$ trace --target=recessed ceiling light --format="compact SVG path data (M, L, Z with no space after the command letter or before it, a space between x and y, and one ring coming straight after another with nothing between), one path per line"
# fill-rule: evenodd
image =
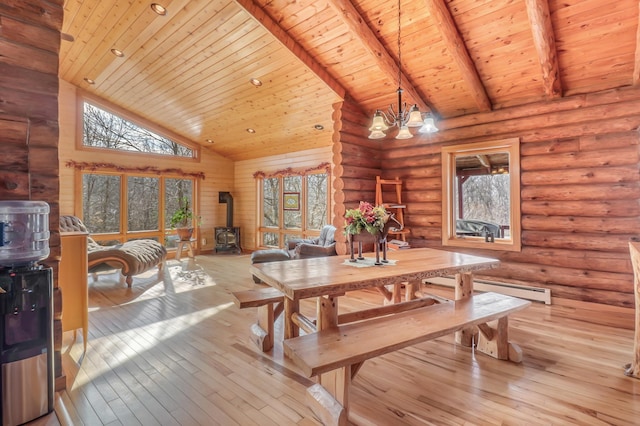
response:
M250 81L251 84L257 87L261 86L262 85L262 81L256 78L251 78Z
M92 85L96 83L95 82L94 80L87 77L84 77L84 81L87 83Z
M211 139L206 139L206 142L210 144L214 143L213 142L213 140Z
M245 130L249 133L253 133L252 134L256 132L253 128L248 128Z
M314 124L314 128L319 131L323 130L324 128L324 126L320 124L316 124L315 126Z
M150 7L155 13L161 16L165 16L167 13L167 9L161 5L157 3L152 3Z
M118 57L124 57L124 53L120 50L115 48L112 48L111 51L111 53Z

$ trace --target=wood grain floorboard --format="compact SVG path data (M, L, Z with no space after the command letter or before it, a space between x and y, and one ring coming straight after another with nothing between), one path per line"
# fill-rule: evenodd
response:
M314 381L301 375L300 370L283 355L281 342L269 353L261 353L250 341L248 328L255 320L255 309L238 310L232 302L232 291L255 288L248 270L249 255L199 255L194 263L169 261L162 280L158 280L153 271L135 278L131 290L120 284L116 274L104 275L90 285L90 326L87 352L83 354L81 333L75 341L72 332L64 333L63 364L67 378L67 390L59 394L57 413L65 412L63 424L94 425L315 425L321 424L305 404L306 388ZM525 356L521 365L500 361L453 344L453 336L447 336L367 361L355 379L351 397L354 422L367 425L640 425L640 381L623 375L623 365L631 360L633 345L633 311L572 302L567 304L546 306L538 303L510 317L510 340L521 345ZM380 305L382 296L374 291L357 291L340 298L340 309L347 311ZM310 301L302 301L302 312L313 317L316 308ZM429 290L446 297L453 297L450 289L434 287ZM282 340L282 319L276 321L276 343ZM58 424L54 419L43 418L41 425Z

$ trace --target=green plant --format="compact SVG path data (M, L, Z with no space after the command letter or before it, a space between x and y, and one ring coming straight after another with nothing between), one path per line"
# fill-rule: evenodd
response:
M184 197L179 200L179 205L178 209L174 212L170 220L170 225L172 229L176 227L192 227L192 220L194 216L190 206L190 201L188 197Z

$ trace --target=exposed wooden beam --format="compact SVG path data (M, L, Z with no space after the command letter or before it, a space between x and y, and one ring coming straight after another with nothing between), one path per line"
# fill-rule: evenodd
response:
M371 29L349 0L328 0L328 4L337 11L340 17L350 29L353 34L376 61L382 72L392 81L397 81L399 70L399 66L387 51L375 35ZM403 73L401 76L401 86L406 96L423 111L428 110L433 111L434 109L423 100L423 97L411 83Z
M636 35L635 55L634 62L634 67L632 79L632 85L637 86L640 82L640 2L638 2L639 13L638 14L638 25Z
M430 14L434 19L445 44L461 73L462 77L478 107L481 112L491 111L492 107L491 103L473 62L448 8L443 0L424 0Z
M345 88L336 80L299 44L281 27L259 6L251 0L233 0L242 8L251 15L285 47L295 55L315 74L343 100L347 92Z
M548 0L526 0L526 6L532 32L534 43L542 70L544 89L547 98L558 98L562 96L562 87L559 72L559 68L554 33L551 22Z

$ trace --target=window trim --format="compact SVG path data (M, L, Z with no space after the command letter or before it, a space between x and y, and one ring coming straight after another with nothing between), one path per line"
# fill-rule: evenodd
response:
M477 248L492 250L521 251L521 233L520 160L519 138L500 139L477 143L443 146L441 151L442 165L442 246ZM505 151L509 153L510 231L510 239L497 239L493 242L486 242L483 237L470 237L460 238L456 237L455 198L456 157L478 154L486 154Z
M298 238L312 238L320 235L321 229L307 229L307 176L317 174L326 174L327 178L327 200L326 224L330 224L331 192L331 173L330 168L327 163L324 163L315 168L303 170L295 170L290 168L285 170L267 174L263 172L257 172L253 175L256 179L256 199L257 203L256 230L256 247L261 248L272 248L275 246L265 246L263 243L263 233L275 233L279 235L279 248L285 247L284 242L285 235L294 235ZM283 180L287 177L302 176L302 183L300 196L301 228L284 228L284 187ZM280 182L279 213L279 222L278 227L268 227L262 225L263 213L263 181L270 178L278 178Z
M187 139L153 122L127 110L89 93L81 89L78 89L76 99L77 104L76 109L76 149L80 151L105 152L116 155L123 156L127 156L131 154L138 155L143 155L151 158L160 159L170 159L174 160L178 158L182 161L193 162L201 162L201 145ZM85 146L83 143L84 127L84 103L87 102L114 115L126 120L186 147L193 151L193 157L177 157L162 154L131 151L124 151L106 148Z

